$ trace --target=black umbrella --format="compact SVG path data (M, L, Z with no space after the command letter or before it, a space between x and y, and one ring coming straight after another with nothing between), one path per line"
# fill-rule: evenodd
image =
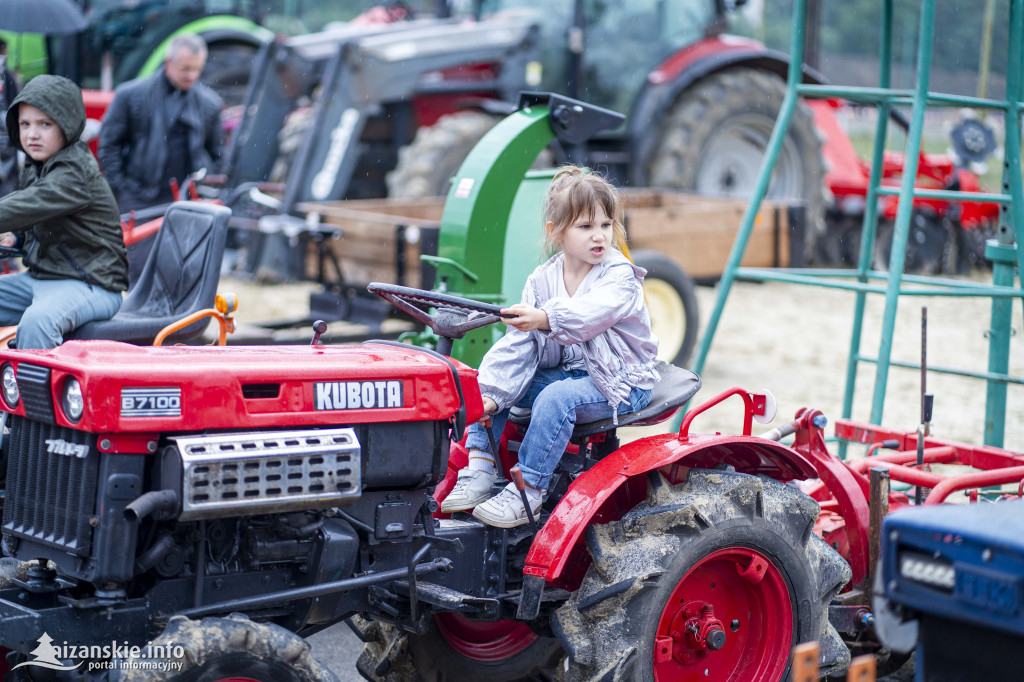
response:
M0 29L18 33L28 32L55 35L74 33L81 31L87 26L87 22L80 8L71 0L0 0Z

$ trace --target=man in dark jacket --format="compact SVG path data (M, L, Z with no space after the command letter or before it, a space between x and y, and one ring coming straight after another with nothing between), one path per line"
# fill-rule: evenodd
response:
M7 143L7 133L4 129L0 134L0 197L7 194L17 188L18 165L16 150ZM19 86L7 63L7 43L0 38L0 83L0 111L5 112L19 92Z
M223 136L220 118L223 102L215 92L198 81L207 57L207 49L202 37L186 34L170 40L163 66L155 75L134 80L119 86L102 123L98 153L103 170L118 199L122 212L168 203L174 199L171 189L172 180L182 183L189 174L204 168L210 173L216 173L222 152Z
M118 210L112 193L86 143L80 140L87 119L80 89L72 81L58 76L40 75L29 81L7 111L6 123L11 144L25 153L26 159L19 177L19 190L0 199L0 245L21 247L25 252L23 262L28 271L0 276L0 326L18 324L17 342L18 348L50 348L62 343L65 334L89 321L108 319L116 313L128 284L128 270Z

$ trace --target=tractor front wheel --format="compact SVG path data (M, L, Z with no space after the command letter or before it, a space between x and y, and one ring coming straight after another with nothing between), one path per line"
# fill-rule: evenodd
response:
M376 682L453 682L465 680L483 680L487 682L506 682L551 680L563 653L557 640L537 635L524 623L513 621L481 622L470 620L458 614L441 614L436 617L425 635L417 636L401 632L392 626L356 616L349 621L354 631L366 644L357 664L357 669L364 678Z
M791 650L796 643L817 640L821 645L821 671L827 672L847 666L850 653L828 620L827 605L852 575L847 562L812 532L819 505L800 491L770 479L725 471L694 470L683 484L672 486L656 473L651 476L647 500L615 523L587 527L586 540L593 562L577 592L556 612L553 626L569 656L569 680L611 679L650 682L712 680L754 680L775 681L788 679Z
M256 680L260 682L338 682L337 677L312 657L308 643L293 633L275 624L258 623L240 615L233 615L227 618L208 618L198 621L179 616L172 618L164 632L142 651L144 656L147 651L165 654L180 647L184 654L180 659L168 658L163 670L122 665L119 679L123 682L222 682L226 680Z

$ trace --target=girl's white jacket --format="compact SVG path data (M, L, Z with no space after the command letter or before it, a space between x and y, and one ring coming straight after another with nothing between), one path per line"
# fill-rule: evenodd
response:
M512 406L524 395L537 368L553 368L560 363L563 345L582 344L585 369L612 407L626 401L633 388L651 389L660 377L654 368L658 345L657 339L650 329L650 320L642 289L645 270L633 264L618 250L610 249L605 258L588 273L573 297L559 296L564 255L560 252L535 269L528 279L522 295L522 302L544 310L548 316L550 331L522 332L512 327L487 353L481 364L478 381L483 395L494 400L500 411Z

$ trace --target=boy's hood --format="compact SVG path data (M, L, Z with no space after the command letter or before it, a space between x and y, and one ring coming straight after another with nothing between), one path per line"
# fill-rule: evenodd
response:
M72 81L64 77L49 75L38 75L28 82L12 103L7 112L6 119L8 134L12 145L17 149L24 151L21 145L18 121L18 104L24 103L34 106L52 118L62 130L66 139L65 148L79 139L85 127L86 117L84 104L80 88Z

